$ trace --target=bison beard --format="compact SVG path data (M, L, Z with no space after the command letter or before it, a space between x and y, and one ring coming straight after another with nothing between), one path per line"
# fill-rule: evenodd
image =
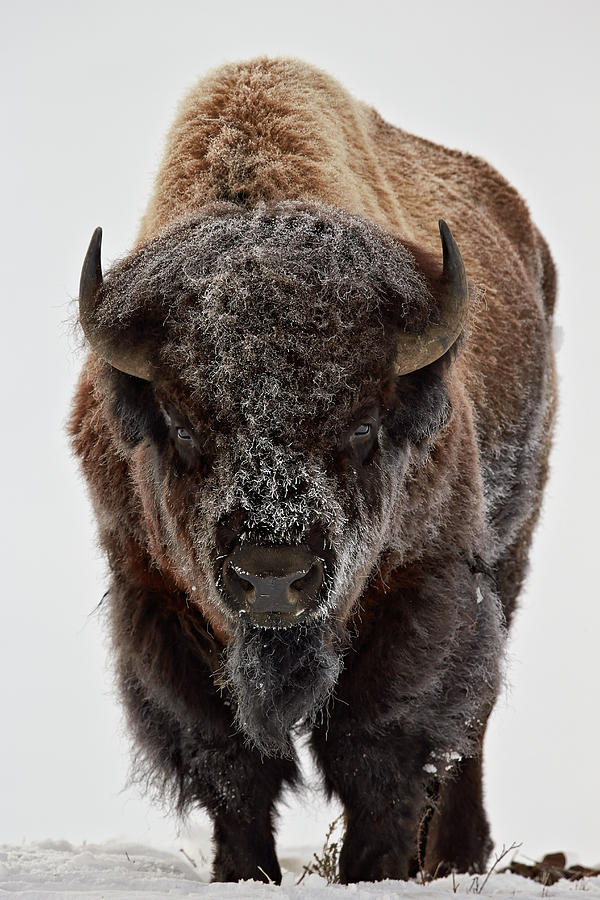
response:
M341 635L329 622L276 630L240 625L228 647L225 665L226 684L237 700L236 724L252 743L263 755L293 757L293 734L312 727L331 695L342 668Z

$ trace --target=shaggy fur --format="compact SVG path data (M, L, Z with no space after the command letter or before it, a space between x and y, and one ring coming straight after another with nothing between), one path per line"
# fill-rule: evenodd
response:
M341 670L340 640L331 627L300 627L277 630L242 627L235 633L228 646L225 667L228 684L236 700L236 723L252 745L267 756L284 755L293 757L292 737L297 731L298 722L305 731L314 726L319 713L335 686Z
M555 396L551 338L555 277L550 255L517 193L483 161L421 140L389 125L323 73L295 60L259 60L221 68L198 83L179 110L134 251L108 272L96 299L95 326L116 343L142 342L150 350L152 382L118 372L92 352L85 365L72 414L71 433L90 488L111 573L108 609L118 677L136 748L136 776L182 813L201 803L215 820L215 879L281 877L272 838L275 803L283 786L297 780L292 736L307 728L327 789L345 803L347 829L339 868L344 881L408 876L414 871L417 844L428 871L482 870L491 847L481 791L481 746L500 680L505 635L523 579L546 474ZM243 609L236 614L222 575L222 559L243 542L307 546L322 562L325 579L307 622L281 631L255 627ZM436 224L441 215L450 223L471 281L469 327L446 355L426 368L397 378L394 368L399 335L436 323L441 252ZM373 423L372 436L358 451L351 437L365 419ZM177 439L182 427L192 440Z

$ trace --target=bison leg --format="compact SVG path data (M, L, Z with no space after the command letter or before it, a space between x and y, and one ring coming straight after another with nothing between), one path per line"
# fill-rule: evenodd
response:
M314 732L313 743L317 759L325 774L325 782L329 794L336 793L345 806L346 832L340 859L340 880L344 883L408 878L410 857L414 855L415 840L425 792L423 766L429 751L422 742L398 733L375 737L350 728L345 734L333 734L330 727L330 733Z
M428 827L425 857L423 867L431 876L440 876L448 874L453 870L460 872L484 872L492 845L490 831L483 804L482 777L482 757L463 759L456 767L454 776L441 786L437 803Z
M258 751L249 748L234 724L233 701L216 686L212 675L221 660L217 652L214 660L203 622L191 609L182 615L172 615L161 596L121 590L118 604L112 604L112 624L120 639L115 645L121 694L137 749L134 773L137 781L154 789L182 815L202 806L213 820L215 849L213 875L214 881L236 881L247 879L280 881L281 873L275 852L273 825L275 803L284 784L294 782L298 773L294 759L263 759Z
M247 751L238 755L236 761L237 771L236 784L231 787L232 802L220 803L216 809L210 810L213 819L214 829L215 855L213 866L213 881L227 882L251 879L281 883L281 871L276 855L273 831L274 805L284 780L286 763L279 760L263 760L256 754ZM225 794L229 788L226 780L223 785Z
M329 793L338 794L346 809L347 831L340 859L340 875L344 882L390 878L407 878L427 827L433 778L437 775L440 754L449 753L449 765L480 750L479 734L472 732L473 723L485 723L494 701L504 637L503 623L491 578L463 558L437 561L392 573L385 596L364 594L364 615L353 655L348 654L326 725L314 730L313 745ZM430 861L451 855L453 861L472 868L480 864L488 848L488 833L481 801L481 778L479 762L464 762L456 782L442 789L440 812L428 821L432 835ZM454 818L469 814L475 817L460 830Z
M193 716L183 715L192 711L180 708L165 709L134 676L130 675L121 685L130 723L141 752L136 760L138 780L158 787L164 796L172 797L179 812L186 813L199 806L207 811L213 821L215 852L212 880L232 882L249 879L280 882L281 872L276 856L273 829L275 803L285 783L294 783L297 773L296 762L290 759L266 759L246 745L243 738L235 732L230 712L214 693L207 693L201 706L202 680L195 681L196 705Z

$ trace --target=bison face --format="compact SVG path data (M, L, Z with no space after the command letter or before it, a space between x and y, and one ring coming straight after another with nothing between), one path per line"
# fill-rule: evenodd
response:
M112 269L96 292L93 309L81 320L106 361L104 401L132 471L132 485L143 507L143 528L152 557L229 638L229 669L244 727L267 752L268 708L243 695L250 684L279 697L278 718L284 732L303 714L320 706L337 677L343 629L385 553L400 542L406 473L415 452L442 425L449 406L443 383L431 362L455 339L442 336L441 350L430 350L444 309L410 252L388 234L361 219L320 207L290 203L249 212L226 206L180 224ZM411 339L422 359L417 371L398 376Z
M311 480L308 470L301 476L301 451L295 460L288 459L293 464L294 481L281 472L275 483L286 484L287 501L270 510L262 526L257 527L254 518L240 509L218 529L219 548L222 552L216 577L223 595L228 598L236 612L255 624L272 627L291 626L314 616L323 617L335 582L333 578L335 558L333 550L331 512L335 510L334 521L345 516L337 498L336 472L327 473L325 466L326 453L314 454L311 465L315 474ZM377 405L356 414L356 420L336 448L335 459L339 469L350 466L356 469L372 460L378 448L377 437L381 417ZM277 520L293 495L299 499L312 493L314 497L308 509L291 510L293 527L289 528L290 518L282 520L284 544L274 543L269 523ZM311 482L321 488L321 496L310 489ZM322 499L330 495L327 507L323 507ZM240 520L244 529L244 538L240 539Z

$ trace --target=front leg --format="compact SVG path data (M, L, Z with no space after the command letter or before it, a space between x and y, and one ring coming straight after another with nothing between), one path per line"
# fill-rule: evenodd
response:
M348 722L345 731L335 734L321 730L314 735L313 744L319 763L324 771L327 790L339 796L345 807L346 830L339 866L341 883L409 878L409 860L415 855L416 839L428 777L423 768L429 755L429 748L421 739L402 734L395 730L385 734L369 735L356 723Z
M213 867L213 881L228 882L248 880L281 882L281 870L277 859L273 831L273 822L276 799L280 793L283 782L293 777L295 765L289 760L266 760L247 748L238 748L227 775L223 772L222 757L220 763L211 758L211 765L204 766L203 779L219 779L221 786L220 796L217 803L209 801L206 805L213 820L213 833L215 848Z
M337 794L345 806L347 829L340 861L340 877L345 882L407 877L418 850L424 851L425 828L419 836L419 823L431 803L431 788L438 780L444 785L457 763L479 753L480 730L492 706L498 686L498 672L504 638L503 619L490 579L474 569L465 558L424 561L410 569L396 570L384 585L375 582L364 595L361 618L355 623L357 635L329 710L329 720L313 732L313 748L329 794ZM450 821L461 812L461 803L444 804L443 830L438 829L438 815L432 823L430 862L437 851L447 852L440 836L457 831L452 850L469 869L481 864L490 846L483 826L480 841L462 839L467 830ZM451 787L441 796L446 802L454 792ZM480 820L486 822L481 806Z
M199 806L207 810L213 822L215 849L213 876L214 881L264 880L280 881L281 873L275 852L273 825L275 804L284 784L294 783L297 771L294 759L264 759L236 729L234 700L217 686L214 676L222 664L222 647L216 646L199 611L183 602L176 606L176 595L132 588L121 580L110 596L113 633L120 637L115 643L118 680L130 728L136 743L135 780L151 788L182 815Z
M213 865L213 881L230 882L249 880L281 882L281 870L276 856L273 829L276 802L285 784L293 784L297 775L296 762L291 759L266 759L245 744L243 737L236 732L229 709L216 697L206 693L200 710L202 682L199 678L193 686L197 696L193 717L184 718L174 705L166 709L130 671L121 684L130 726L134 733L138 750L136 764L138 780L157 789L164 799L172 799L176 810L181 814L202 806L212 819L215 850Z

